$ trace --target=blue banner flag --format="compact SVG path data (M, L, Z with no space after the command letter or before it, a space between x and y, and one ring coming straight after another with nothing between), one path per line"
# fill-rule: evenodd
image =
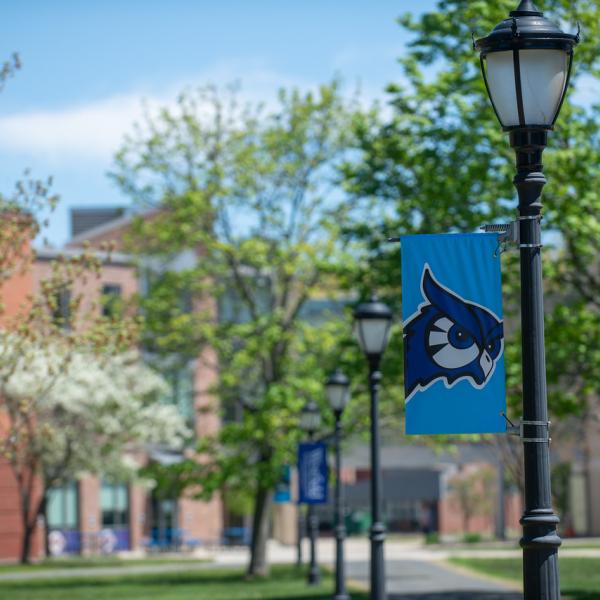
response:
M326 445L320 442L299 443L298 450L299 503L310 504L322 504L327 503L328 481L328 471Z
M403 327L405 371L406 434L494 433L507 431L503 415L506 405L500 254L497 234L436 234L401 236Z
M284 465L281 470L281 476L275 487L274 494L274 503L287 503L291 501L291 470L289 465Z

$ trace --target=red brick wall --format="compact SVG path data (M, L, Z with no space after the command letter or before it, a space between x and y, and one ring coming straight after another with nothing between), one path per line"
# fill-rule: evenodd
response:
M211 501L203 502L189 498L183 498L179 500L179 527L184 530L185 539L198 539L202 544L211 545L220 543L223 525L222 505L219 495L214 495Z
M81 541L82 545L82 554L91 554L97 551L97 534L101 529L100 494L100 480L96 477L88 476L79 481L79 530L82 535Z
M438 502L439 533L443 535L464 533L464 524L462 512L458 503L450 494ZM516 529L520 528L519 520L522 513L522 503L519 493L510 494L505 495L504 511L505 509L505 521L507 529ZM493 533L495 529L495 514L496 508L495 505L490 515L475 515L470 519L469 526L469 532L484 533Z
M22 546L23 525L19 508L20 498L16 481L11 467L4 459L0 459L0 561L14 562L19 560ZM33 535L31 560L39 560L43 555L43 527L37 527ZM34 498L36 502L39 498L40 488L38 484L35 489L36 494Z
M146 489L142 486L133 483L129 488L129 511L130 545L130 550L139 550L143 549L144 534L144 530L147 518L146 513Z
M16 481L9 463L0 457L0 560L7 561L16 561L20 558L23 528L19 507L20 499ZM15 256L15 260L22 260L22 264L14 264L15 270L11 277L0 283L0 300L4 309L0 313L0 326L7 326L23 314L27 312L30 305L30 296L33 290L33 279L31 270L26 268L30 257L30 243L26 241L20 254ZM34 560L41 557L43 548L43 533L42 528L38 528L34 534L31 557ZM6 414L0 413L0 435L6 435L5 425L8 418Z

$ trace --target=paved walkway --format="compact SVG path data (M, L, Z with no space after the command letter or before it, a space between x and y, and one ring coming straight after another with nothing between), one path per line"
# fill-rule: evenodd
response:
M385 545L387 585L390 600L519 600L523 596L506 584L498 583L456 568L444 562L451 556L500 558L521 556L521 551L508 544L504 547L452 550L441 547L434 548L423 546L419 539L389 539ZM209 559L210 562L183 561L179 563L84 568L46 569L0 573L0 581L6 580L109 576L114 575L186 572L221 566L241 567L247 564L248 548L222 548L218 549L199 549L196 558ZM364 538L350 538L345 547L348 577L366 588L368 584L369 542ZM273 563L294 563L296 559L296 548L270 542L268 548L269 560ZM334 540L326 537L318 542L318 559L321 564L333 567L335 552ZM560 556L587 556L600 557L600 549L569 548L560 550ZM303 556L306 563L308 555L308 541L304 541Z
M387 591L391 600L522 600L522 594L509 589L501 584L491 582L485 579L463 574L438 563L412 560L387 560L386 568ZM368 587L369 571L369 562L353 562L347 565L349 579L359 582L364 588Z

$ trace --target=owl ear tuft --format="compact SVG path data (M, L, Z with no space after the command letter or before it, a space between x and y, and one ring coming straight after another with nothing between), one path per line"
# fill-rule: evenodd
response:
M476 323L464 300L454 294L440 285L434 277L429 266L425 265L422 277L422 288L424 296L427 300L441 312L451 317L454 322L459 323L465 327L473 334L479 329Z
M425 265L422 276L422 287L425 298L433 305L441 309L447 308L457 302L462 304L461 299L444 288L435 280L433 275L429 266Z

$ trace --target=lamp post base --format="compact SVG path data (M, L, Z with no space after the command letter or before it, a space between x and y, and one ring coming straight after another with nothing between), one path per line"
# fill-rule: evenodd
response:
M310 563L307 580L308 585L318 585L321 580L320 570L317 563L316 553L317 551L317 541L319 526L318 518L314 512L314 507L310 504L309 509L308 522L310 534L310 548L311 554L310 559Z
M346 591L345 582L345 575L343 546L346 535L346 530L344 525L339 525L335 528L336 544L336 560L335 583L335 591L333 596L333 600L350 600L350 598Z
M386 535L386 530L385 525L381 522L375 522L371 528L370 536L371 542L371 600L387 600L385 588L385 575L384 542Z
M318 568L318 567L313 568L312 566L309 570L307 581L308 585L319 585L321 580L320 572Z

